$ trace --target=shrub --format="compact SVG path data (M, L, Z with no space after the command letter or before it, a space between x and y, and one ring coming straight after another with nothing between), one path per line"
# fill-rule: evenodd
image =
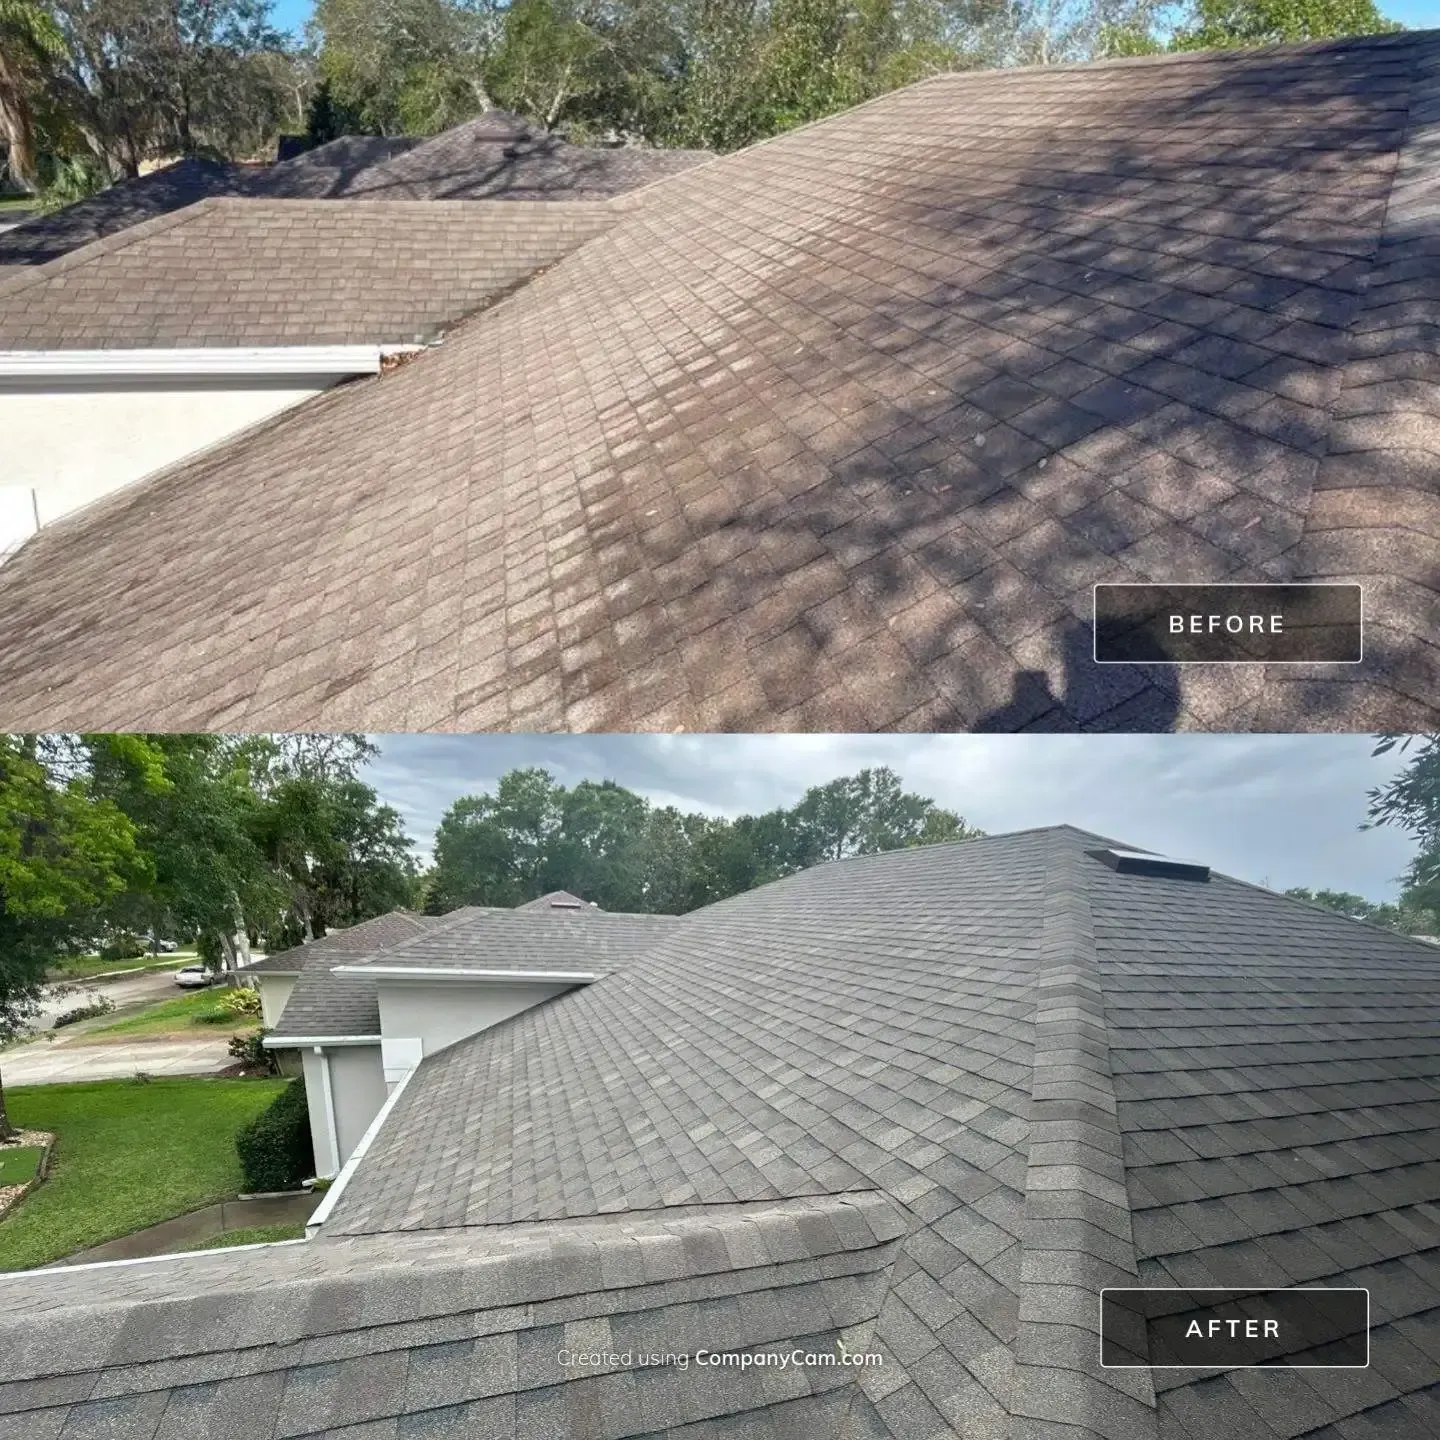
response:
M56 1016L52 1026L56 1029L88 1019L98 1018L114 1011L115 1006L108 998L101 996L91 1003L70 1009Z
M264 1048L263 1039L267 1032L263 1028L231 1036L228 1049L231 1056L248 1067L259 1069L268 1074L278 1074L278 1063L274 1052Z
M258 1016L261 1012L261 999L258 991L248 986L240 986L223 992L218 998L220 1006L226 1011L229 1017L248 1016Z
M107 961L122 961L130 959L142 958L146 953L146 946L138 937L128 932L118 932L109 939L98 952L101 959Z
M315 1167L304 1079L300 1076L291 1082L262 1113L238 1132L236 1146L247 1192L275 1191L298 1188L303 1180L313 1175Z

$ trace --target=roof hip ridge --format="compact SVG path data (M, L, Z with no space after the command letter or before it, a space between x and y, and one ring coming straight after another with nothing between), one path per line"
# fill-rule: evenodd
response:
M1044 870L1045 889L1036 990L1034 1065L1023 1219L1015 1377L1010 1412L1017 1417L1079 1426L1085 1436L1159 1435L1155 1391L1149 1371L1099 1369L1098 1292L1102 1286L1137 1282L1138 1274L1094 928L1082 851L1061 831L1052 832Z

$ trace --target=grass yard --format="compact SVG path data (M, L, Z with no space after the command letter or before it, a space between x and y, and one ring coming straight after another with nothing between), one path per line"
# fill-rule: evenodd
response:
M277 1242L304 1238L305 1228L304 1224L244 1228L228 1231L192 1245L184 1247L184 1251L198 1251L252 1244Z
M25 1184L36 1175L43 1150L39 1147L0 1148L0 1187Z
M86 1029L85 1042L173 1035L192 1037L197 1033L220 1036L254 1028L259 1023L257 1016L231 1013L221 1005L221 996L232 992L226 987L187 992L146 1007L132 1014Z
M237 1130L261 1111L285 1086L282 1080L237 1080L203 1077L164 1077L143 1083L130 1079L6 1088L9 1118L17 1126L56 1134L48 1178L0 1223L0 1271L32 1268L237 1194L243 1181L233 1142Z
M196 961L195 951L176 951L160 958L145 957L125 961L103 960L95 954L71 957L58 961L48 972L47 979L58 983L71 983L101 977L109 974L135 971L141 969L161 970L174 969Z

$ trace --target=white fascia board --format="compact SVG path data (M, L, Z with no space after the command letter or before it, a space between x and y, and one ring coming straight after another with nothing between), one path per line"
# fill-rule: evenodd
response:
M596 972L527 971L441 967L354 965L332 966L332 973L348 975L363 975L393 979L458 980L489 983L553 983L586 984L601 978Z
M311 1047L373 1046L381 1044L380 1035L366 1036L287 1036L271 1034L263 1038L261 1047L276 1049L306 1048Z
M418 1064L402 1077L391 1092L352 1153L343 1166L306 1224L306 1239L311 1238L329 1217L347 1185L411 1080L418 1070Z
M73 379L139 377L195 377L374 374L380 372L382 356L396 349L414 348L371 345L167 348L80 350L0 351L0 378L36 378Z

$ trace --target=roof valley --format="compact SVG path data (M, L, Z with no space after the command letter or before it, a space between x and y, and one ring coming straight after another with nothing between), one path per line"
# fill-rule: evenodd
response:
M1103 1286L1136 1283L1138 1272L1092 917L1082 869L1087 860L1073 838L1058 831L1050 837L1036 991L1034 1070L1021 1249L1021 1279L1012 1414L1032 1421L1022 1432L1032 1436L1039 1420L1073 1435L1076 1424L1088 1435L1138 1440L1159 1434L1155 1392L1148 1370L1096 1372L1095 1357L1099 1347L1097 1291Z

